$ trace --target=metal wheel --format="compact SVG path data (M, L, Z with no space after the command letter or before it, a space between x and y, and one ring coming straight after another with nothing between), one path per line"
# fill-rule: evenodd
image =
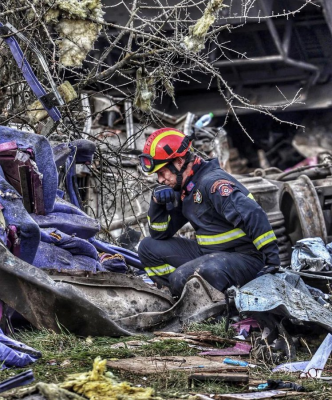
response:
M280 197L280 208L284 216L285 220L286 233L289 238L292 245L302 238L315 237L321 237L326 244L327 240L327 232L322 209L314 186L310 179L306 175L302 175L294 181L286 182Z

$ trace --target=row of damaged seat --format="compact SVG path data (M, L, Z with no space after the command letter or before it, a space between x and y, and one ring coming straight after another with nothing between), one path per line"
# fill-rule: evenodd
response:
M3 302L10 311L14 309L35 327L51 329L58 332L64 326L68 331L81 335L100 335L119 336L148 331L162 326L175 330L181 329L182 324L190 320L200 321L218 314L225 308L224 295L211 287L200 277L191 277L180 299L176 303L171 296L144 282L139 276L114 272L126 272L128 266L141 267L137 254L129 250L98 240L95 236L99 229L99 224L76 205L75 171L73 167L76 163L92 163L94 144L84 140L61 144L53 148L45 137L0 126L0 205L1 209L0 272L0 326L4 321ZM67 181L66 190L71 202L64 200L58 188L58 170L62 165L65 172L63 179Z
M56 270L58 272L65 270L77 271L81 270L94 272L103 271L127 272L127 268L124 257L112 257L119 250L106 243L102 243L94 237L100 229L98 221L90 217L80 208L77 199L75 184L75 165L81 163L92 164L95 145L89 140L77 140L70 143L63 143L53 148L45 137L38 135L0 126L0 176L1 240L15 256L39 268ZM66 188L70 202L63 199L63 192L58 189L58 169L62 165L66 171ZM135 256L126 250L127 255L138 262ZM101 247L100 251L95 247Z

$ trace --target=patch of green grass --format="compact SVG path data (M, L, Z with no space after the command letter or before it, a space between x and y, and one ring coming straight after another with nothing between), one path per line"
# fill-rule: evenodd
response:
M31 330L18 332L14 338L42 352L43 357L35 363L23 369L11 369L2 371L0 381L30 368L34 371L35 382L58 383L63 381L68 374L91 371L93 360L98 356L108 359L120 359L138 356L152 357L157 356L163 357L172 356L195 356L201 351L191 347L187 342L169 339L158 342L148 342L144 345L134 349L124 348L111 348L113 344L134 340L147 341L148 337L142 336L119 338L100 337L86 338L79 337L64 331L60 335L44 330ZM189 387L188 380L188 371L164 371L163 373L144 376L127 371L121 371L114 369L110 369L119 380L128 382L134 385L149 386L155 389L156 395L160 396L165 399L175 399L188 398L190 393L215 394L242 392L247 392L247 386L240 384L230 384L219 382L196 382ZM310 379L300 382L298 374L288 374L284 373L272 374L271 365L259 363L259 367L250 370L250 377L261 382L265 382L269 379L280 379L284 381L294 381L303 385L312 392L308 398L316 400L332 399L332 386ZM186 331L208 331L217 336L231 338L235 332L226 332L224 319L217 323L192 324L187 327ZM310 359L310 354L299 354L300 358ZM326 369L330 368L328 363Z
M141 356L157 356L155 355L164 356L179 356L177 355L186 356L192 356L197 354L197 350L189 346L187 342L170 339L166 339L168 340L163 340L159 342L148 343L137 350L138 354L139 352Z
M98 356L109 359L116 358L126 358L135 356L129 348L112 349L111 345L121 341L136 340L141 338L126 337L117 339L105 337L87 338L81 338L69 333L64 333L58 334L46 330L22 331L15 335L15 339L20 341L41 352L43 357L30 366L33 370L36 381L51 382L57 383L62 381L70 373L82 372L91 370L94 359ZM27 369L10 369L2 371L2 379L15 375Z
M226 330L227 326L226 318L224 318L217 322L213 322L213 320L207 320L206 322L202 323L193 323L187 326L185 330L185 332L204 331L210 331L212 335L219 336L223 338L227 338L229 339L233 338L236 334L236 332L233 328L229 326L228 330Z

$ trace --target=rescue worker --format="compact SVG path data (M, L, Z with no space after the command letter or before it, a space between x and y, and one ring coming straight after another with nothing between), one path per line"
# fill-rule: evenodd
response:
M223 291L233 285L241 286L255 278L258 273L266 268L270 272L276 270L280 264L276 237L265 213L245 187L232 176L220 168L218 159L204 160L191 150L191 138L178 130L171 128L161 128L150 135L145 144L143 152L139 157L142 169L149 174L157 173L158 185L154 188L148 214L149 229L151 237L144 237L137 252L147 274L156 284L168 286L174 296L180 296L188 277L196 272L218 290ZM196 240L173 236L189 221L196 232Z

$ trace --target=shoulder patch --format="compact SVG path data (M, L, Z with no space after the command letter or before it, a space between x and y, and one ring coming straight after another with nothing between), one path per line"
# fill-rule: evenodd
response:
M220 184L220 185L217 190L218 190L221 196L228 196L232 193L234 189L232 185L230 184Z
M217 189L220 193L220 187L223 185L225 185L231 188L231 192L233 191L233 187L235 184L235 183L231 181L225 180L221 179L223 180L218 180L214 182L211 188L211 193L215 193Z

